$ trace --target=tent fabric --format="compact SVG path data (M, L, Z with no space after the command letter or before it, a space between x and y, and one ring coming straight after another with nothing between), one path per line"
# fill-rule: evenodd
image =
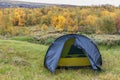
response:
M51 44L46 53L44 61L44 65L50 72L54 73L56 69L62 53L62 51L64 47L65 42L69 39L71 38L75 38L74 46L80 49L83 49L85 51L86 55L88 58L90 62L91 66L93 70L101 70L101 67L100 67L102 64L102 58L100 53L95 43L90 39L85 36L76 34L67 34L69 35L64 35L58 38Z

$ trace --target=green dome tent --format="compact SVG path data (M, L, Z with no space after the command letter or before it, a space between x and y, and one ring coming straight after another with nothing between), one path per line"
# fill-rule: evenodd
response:
M87 66L91 66L93 70L101 70L100 66L102 65L102 59L99 51L96 45L93 41L86 37L82 35L74 34L67 34L69 35L65 35L58 38L51 44L45 56L44 65L45 67L53 73L55 72L56 68L61 67L76 67Z

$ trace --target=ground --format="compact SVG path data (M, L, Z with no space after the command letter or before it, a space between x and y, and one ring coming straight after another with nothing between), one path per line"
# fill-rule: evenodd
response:
M11 40L0 40L0 80L120 80L120 46L115 46L110 48L106 46L98 46L99 48L103 59L102 72L95 72L91 69L87 69L69 70L63 70L65 69L60 70L56 70L56 72L55 74L51 74L46 68L45 69L43 65L44 63L44 57L46 52L48 48L48 46L47 46L36 44L26 42Z

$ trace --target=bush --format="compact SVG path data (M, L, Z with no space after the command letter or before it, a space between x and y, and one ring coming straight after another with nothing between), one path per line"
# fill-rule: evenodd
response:
M54 38L50 38L44 41L46 42L43 44L47 45L51 44L55 39Z
M62 33L60 34L61 33L58 33L54 34L49 34L45 35L41 36L43 35L39 36L35 36L34 38L37 43L47 45L51 44L55 39L63 35Z
M117 34L118 33L120 33L120 17L119 17L115 19L115 24Z
M102 32L108 34L112 34L116 32L115 29L115 22L113 18L108 16L106 16L102 18L103 22L103 23L100 29L101 29Z
M97 45L102 45L109 46L113 46L120 45L120 36L118 35L86 35L93 40L93 41L97 43Z

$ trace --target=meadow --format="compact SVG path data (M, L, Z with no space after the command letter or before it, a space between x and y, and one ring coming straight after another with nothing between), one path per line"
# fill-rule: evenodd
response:
M103 61L102 70L101 72L94 72L91 68L74 70L74 69L67 70L61 69L59 70L58 68L55 73L56 74L51 74L46 68L45 69L43 64L44 62L44 57L46 52L48 48L48 46L31 43L24 41L6 40L0 40L0 79L3 80L44 80L42 79L47 80L119 80L120 78L120 68L119 70L120 62L120 54L119 56L120 50L120 46L114 46L111 48L110 48L106 46L98 46L100 50L102 57Z

